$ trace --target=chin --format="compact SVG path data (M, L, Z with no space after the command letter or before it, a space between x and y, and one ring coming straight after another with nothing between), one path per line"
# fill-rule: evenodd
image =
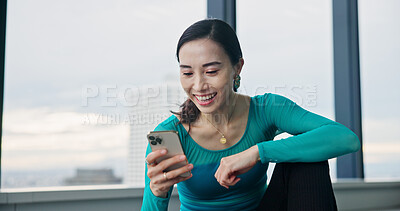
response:
M216 111L222 106L221 101L219 98L217 98L212 102L208 104L204 105L203 105L197 102L196 99L192 99L192 100L197 107L200 111L201 112L207 114L214 113Z

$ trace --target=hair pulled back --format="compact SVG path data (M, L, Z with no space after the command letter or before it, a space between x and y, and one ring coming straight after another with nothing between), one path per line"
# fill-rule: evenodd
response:
M221 20L215 19L206 19L197 22L188 27L183 33L178 42L176 53L177 59L179 63L179 52L182 46L186 43L195 40L205 38L209 39L219 44L223 48L225 52L228 56L232 65L236 65L242 57L242 53L240 45L238 39L234 30L225 22ZM171 112L180 116L180 123L184 123L189 125L189 132L191 123L197 120L200 113L200 111L194 103L188 98L180 107L181 108L180 112ZM235 92L238 90L234 90Z

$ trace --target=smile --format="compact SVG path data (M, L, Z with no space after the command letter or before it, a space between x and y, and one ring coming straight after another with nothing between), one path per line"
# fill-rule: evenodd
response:
M211 93L213 94L203 95L194 95L197 101L200 105L207 105L211 103L215 98L213 97L215 97L217 93Z

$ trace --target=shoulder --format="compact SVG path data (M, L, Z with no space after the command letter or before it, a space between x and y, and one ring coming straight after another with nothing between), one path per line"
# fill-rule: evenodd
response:
M252 99L253 103L257 106L282 106L292 104L294 104L294 102L288 98L284 96L278 94L270 93L265 93L265 94L253 96Z
M156 128L154 129L155 131L168 130L177 130L177 124L179 121L175 115L171 115L171 116L162 122L158 124Z
M282 95L271 93L265 93L261 95L256 95L252 97L251 97L253 101L264 103L268 103L279 102L277 103L284 102L290 102L292 101L288 98Z

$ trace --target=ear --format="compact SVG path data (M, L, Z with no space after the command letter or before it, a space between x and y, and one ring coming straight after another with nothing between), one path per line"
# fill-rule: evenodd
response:
M243 66L244 64L244 59L242 58L240 58L238 62L234 67L235 71L235 76L240 74Z

